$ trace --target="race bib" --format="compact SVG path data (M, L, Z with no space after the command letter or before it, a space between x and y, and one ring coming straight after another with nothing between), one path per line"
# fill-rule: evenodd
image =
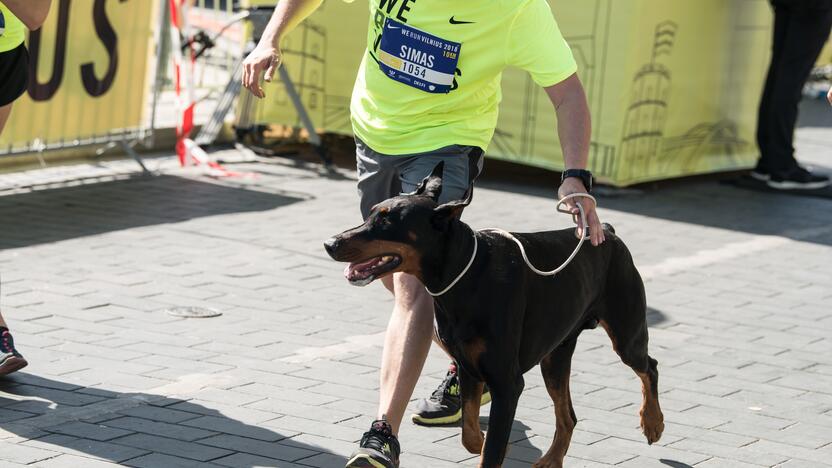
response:
M387 17L382 35L378 55L380 69L391 79L430 93L448 93L453 85L454 75L459 59L461 44L443 39L391 19Z

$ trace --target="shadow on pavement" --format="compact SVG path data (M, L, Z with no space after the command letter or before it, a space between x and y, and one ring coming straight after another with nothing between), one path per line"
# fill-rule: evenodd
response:
M531 464L537 461L543 456L543 452L537 447L531 444L527 436L523 436L518 439L517 432L521 433L531 435L531 428L516 418L512 424L512 433L510 437L509 449L506 455L506 463L510 460L517 460L522 462ZM489 418L486 410L482 412L486 414L480 414L480 426L483 431L488 431ZM554 428L555 422L554 413L552 410L552 425Z
M685 463L664 459L660 459L659 461L663 464L668 466L672 468L693 468L692 466Z
M29 456L38 458L36 448L96 458L134 467L202 467L223 466L244 468L288 466L291 462L323 454L332 459L341 459L319 447L313 447L289 438L302 432L288 429L280 433L261 424L251 425L224 415L217 410L181 399L141 393L124 393L76 385L21 373L0 379L0 429L28 439L23 445L33 449Z
M226 186L182 177L162 175L151 177L139 176L121 180L34 191L0 197L0 218L3 222L0 232L0 249L22 247L144 226L180 222L202 217L234 213L265 211L289 205L304 200L294 195L270 193Z
M747 191L711 180L665 182L661 190L630 190L624 191L610 190L597 193L603 222L603 210L614 210L664 220L743 232L758 235L776 235L802 241L828 245L832 245L832 234L828 220L832 218L832 204L820 198L796 197L792 195ZM477 182L480 187L554 200L555 194L552 173L528 168L520 168L497 161L488 161L486 175Z
M651 307L647 307L647 313L646 320L649 327L655 326L663 323L668 320L667 316L660 311Z

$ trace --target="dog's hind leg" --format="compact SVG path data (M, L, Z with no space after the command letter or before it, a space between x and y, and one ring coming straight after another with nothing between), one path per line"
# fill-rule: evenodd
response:
M572 356L577 342L577 336L563 343L544 358L541 362L540 366L547 390L554 403L556 419L556 433L551 446L545 455L533 465L533 468L562 468L564 458L567 452L577 420L572 403L569 385Z
M473 376L460 367L458 370L458 374L462 407L462 444L471 454L481 454L484 441L484 437L480 427L479 418L484 383Z
M647 307L643 282L629 252L622 244L613 256L606 284L606 295L603 310L599 310L599 321L611 339L613 347L624 363L635 371L642 383L643 402L640 410L641 428L649 444L653 444L659 440L664 429L663 415L658 401L658 378L657 361L648 355L648 328L646 318Z
M657 443L664 430L664 416L659 405L659 379L658 362L647 354L647 336L646 307L643 300L639 302L631 300L618 302L615 311L610 312L600 323L604 328L612 341L613 348L624 363L632 369L641 380L642 405L639 413L641 420L641 428L649 444ZM629 310L621 307L636 307Z

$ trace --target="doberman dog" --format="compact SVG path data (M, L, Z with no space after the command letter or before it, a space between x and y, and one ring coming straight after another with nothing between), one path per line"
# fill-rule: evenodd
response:
M466 200L437 204L442 187L441 162L413 193L392 198L375 206L363 224L325 241L325 249L334 260L350 263L344 274L351 283L362 286L394 272L404 272L418 277L429 291L439 291L458 280L446 293L435 296L436 339L457 363L463 410L462 443L469 452L481 455L480 467L500 467L504 459L518 400L524 387L523 374L539 363L548 393L554 402L556 433L550 449L533 467L561 467L577 422L569 390L571 360L580 332L601 323L622 361L633 369L642 382L643 401L640 412L642 430L649 444L658 441L665 427L659 403L657 361L649 356L644 285L626 246L609 225L605 225L606 240L601 246L584 248L567 267L556 276L546 277L533 273L521 257L518 246L504 234L474 231L458 218L470 202L471 191ZM573 229L513 235L522 242L530 260L539 268L553 268L566 258L578 242ZM479 411L484 382L489 386L492 398L487 434L484 438L479 426Z

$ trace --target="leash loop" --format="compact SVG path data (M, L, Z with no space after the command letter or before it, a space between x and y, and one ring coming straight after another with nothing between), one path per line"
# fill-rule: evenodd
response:
M567 267L576 256L580 250L585 240L589 238L589 231L584 208L580 203L576 203L580 213L580 217L584 228L584 234L579 240L578 244L571 254L560 266L553 270L549 271L543 271L536 268L529 259L522 243L515 236L508 232L501 229L493 228L484 229L483 231L497 232L513 240L518 246L522 256L527 266L535 273L541 276L554 276ZM572 214L566 207L566 201L570 199L581 197L591 199L593 203L597 206L597 202L595 198L587 193L575 193L563 197L559 201L557 207L557 211L567 214Z
M504 230L497 228L487 228L479 230L478 232L494 232L506 236L517 244L520 250L522 256L527 266L535 273L541 276L553 276L557 274L569 265L579 252L585 240L589 238L589 233L585 210L580 203L575 203L579 210L581 220L584 227L584 234L579 240L578 244L571 254L560 266L553 270L549 271L543 271L536 268L529 259L522 243L512 234ZM432 296L437 297L446 293L461 280L470 268L474 261L477 253L478 247L477 235L474 233L474 244L472 254L466 266L448 286L438 293L431 292L426 286L425 290ZM582 197L590 199L597 207L597 200L591 195L587 193L574 193L565 196L559 200L556 208L559 213L572 214L566 207L566 201L570 199Z

